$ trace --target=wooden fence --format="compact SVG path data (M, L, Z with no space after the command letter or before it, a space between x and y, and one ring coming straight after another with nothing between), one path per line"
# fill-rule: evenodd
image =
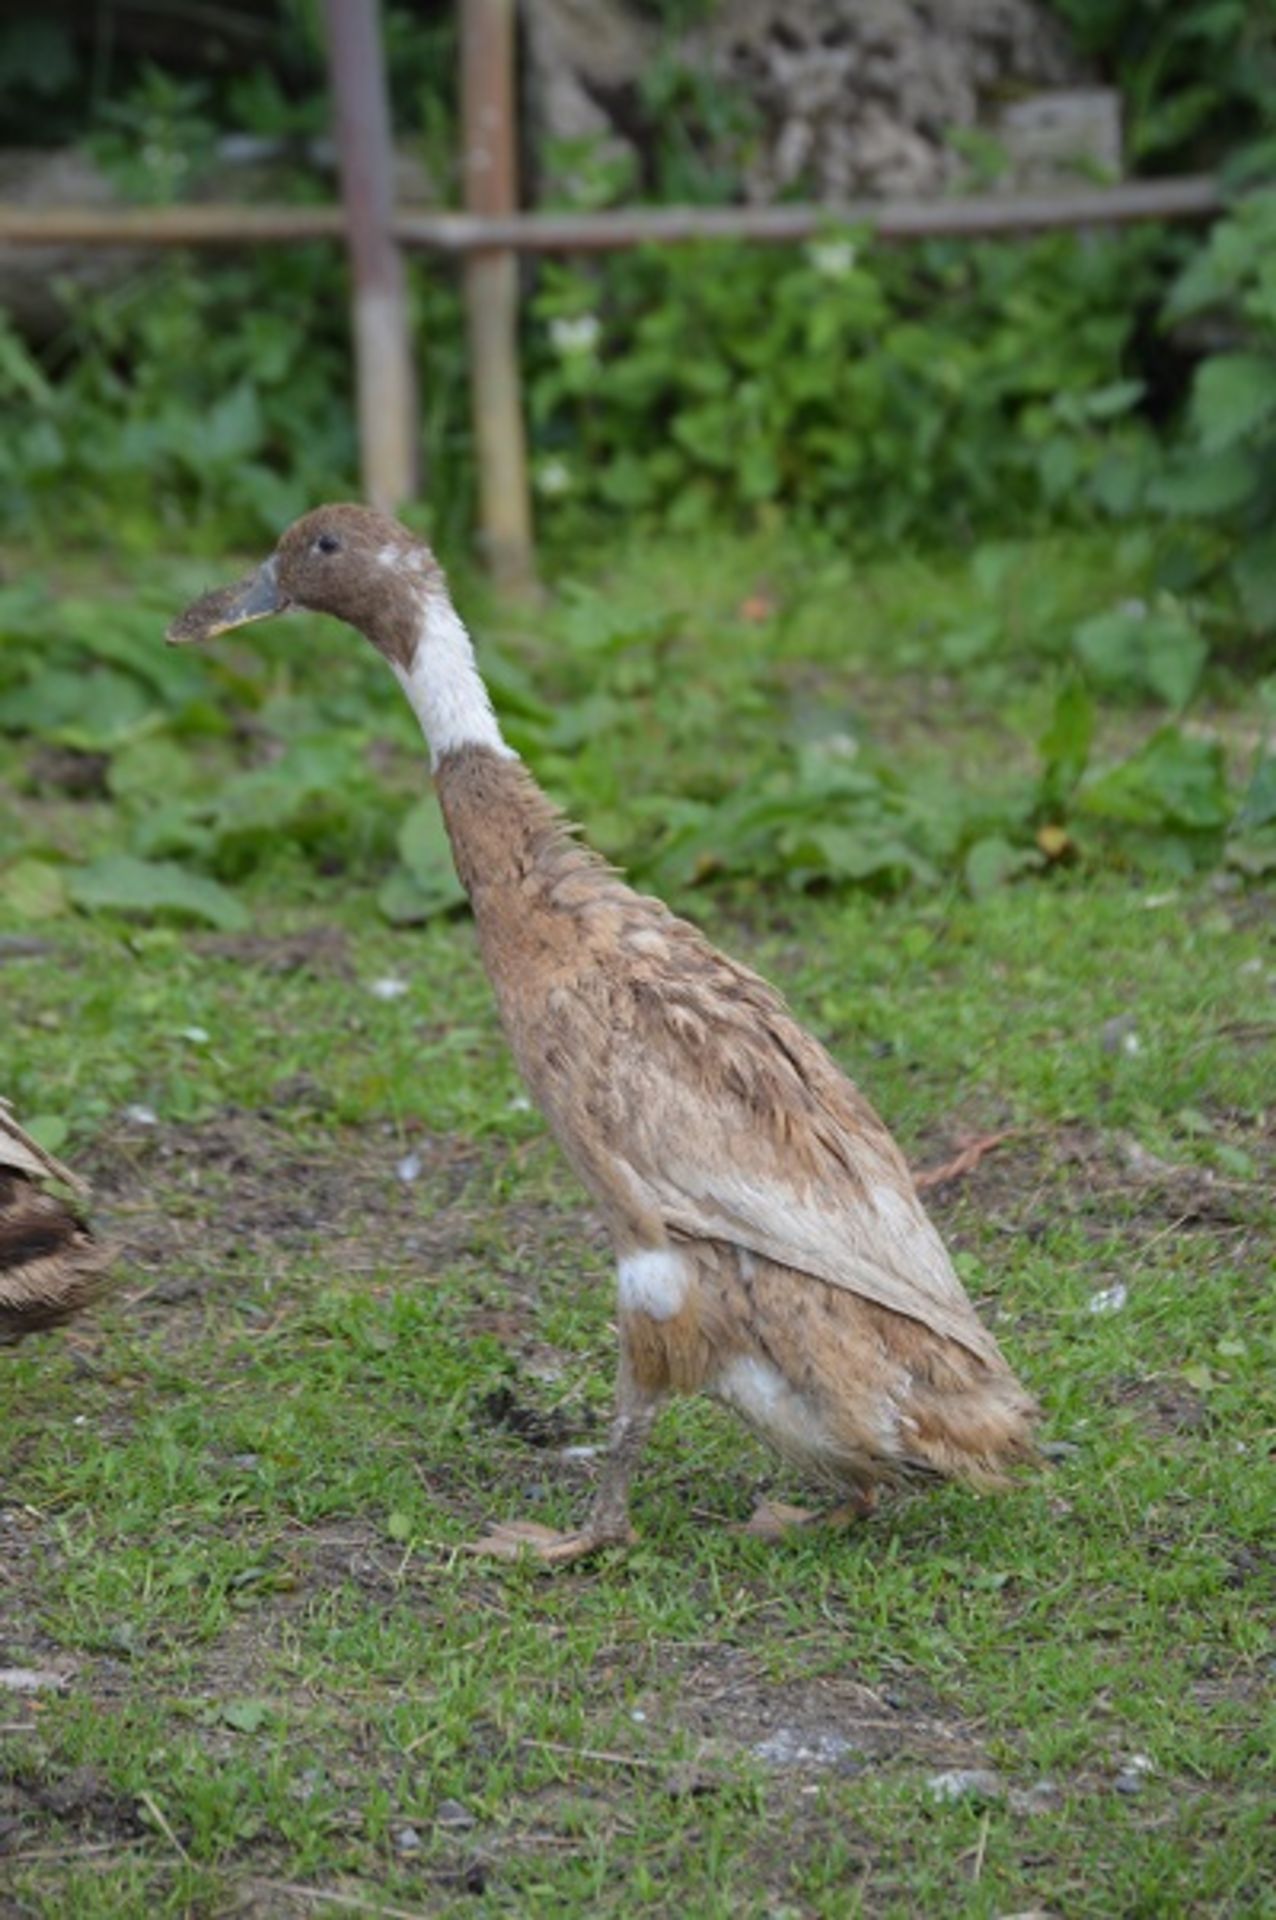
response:
M463 259L471 392L479 475L480 541L498 583L517 590L534 576L534 548L517 337L519 253L583 254L721 238L791 245L836 226L867 227L883 241L1003 235L1159 220L1209 220L1225 205L1218 183L1206 178L1175 178L1031 195L978 195L935 203L906 200L732 208L658 207L582 213L518 212L514 0L460 0L464 213L405 210L393 206L391 133L378 0L323 0L343 202L331 207L188 205L147 208L40 209L0 203L0 244L142 249L244 247L322 239L345 243L351 262L353 342L363 489L368 500L389 511L421 486L416 360L409 331L402 252L418 248Z

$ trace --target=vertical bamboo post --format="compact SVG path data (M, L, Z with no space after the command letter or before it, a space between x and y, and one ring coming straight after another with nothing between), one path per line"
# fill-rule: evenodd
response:
M352 278L352 321L356 369L357 409L363 490L370 504L391 513L417 491L419 428L403 260L393 236L393 159L388 98L377 0L325 0L330 84L334 101L343 205Z
M465 263L465 293L473 417L479 465L481 540L496 584L514 591L530 583L534 573L532 525L518 350L518 271L515 253L502 248L470 252ZM465 206L470 213L491 217L517 211L514 0L461 0L462 121Z

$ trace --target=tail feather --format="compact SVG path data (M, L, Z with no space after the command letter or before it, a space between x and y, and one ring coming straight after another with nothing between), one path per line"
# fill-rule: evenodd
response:
M1033 1431L1039 1416L1036 1404L1009 1372L982 1379L962 1392L934 1394L922 1383L910 1400L902 1434L908 1462L984 1491L1006 1488L1016 1470L1043 1464Z

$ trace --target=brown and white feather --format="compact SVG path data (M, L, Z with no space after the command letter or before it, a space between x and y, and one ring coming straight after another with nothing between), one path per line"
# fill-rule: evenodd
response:
M14 1120L5 1103L0 1102L0 1344L8 1344L70 1320L101 1294L109 1280L110 1254L87 1230L75 1208L44 1188L51 1179L81 1195L87 1191L82 1180L45 1150Z
M518 1066L563 1150L602 1212L617 1253L621 1364L616 1427L593 1518L573 1549L626 1536L625 1497L630 1469L663 1393L702 1389L717 1396L811 1473L853 1488L924 1472L998 1486L1012 1467L1033 1458L1036 1409L969 1300L892 1138L869 1103L763 979L724 955L659 901L639 895L582 843L503 740L469 643L433 557L402 528L361 508L326 507L296 523L259 574L196 605L174 623L170 637L184 641L288 605L313 606L357 625L388 659L424 727L457 871L473 905L482 956Z

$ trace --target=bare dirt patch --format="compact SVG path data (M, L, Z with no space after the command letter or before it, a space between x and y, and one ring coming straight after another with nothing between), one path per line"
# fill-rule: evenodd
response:
M247 1261L320 1252L336 1276L446 1262L468 1243L471 1227L462 1196L485 1155L468 1140L428 1134L413 1140L414 1178L406 1182L398 1172L405 1146L390 1129L317 1133L303 1144L292 1126L267 1115L230 1110L206 1122L158 1127L122 1124L101 1138L85 1164L95 1190L97 1223L133 1268L152 1278L133 1302L168 1305L234 1284Z
M1173 1163L1155 1156L1128 1134L1067 1127L1056 1130L1009 1131L971 1167L927 1191L927 1208L956 1235L964 1224L982 1215L1000 1229L1038 1238L1063 1220L1090 1225L1105 1234L1118 1224L1133 1250L1167 1230L1246 1230L1254 1220L1256 1182L1229 1178L1206 1166ZM979 1137L979 1129L953 1121L929 1139L918 1157L924 1167L959 1161L963 1147ZM1276 1158L1276 1139L1250 1131L1245 1144L1260 1164Z
M680 1670L673 1710L677 1724L704 1739L706 1754L748 1754L778 1770L857 1772L867 1766L906 1761L946 1768L986 1768L989 1764L975 1729L944 1709L935 1696L916 1682L876 1690L846 1674L831 1673L787 1681L777 1680L755 1656L740 1647L706 1648Z

